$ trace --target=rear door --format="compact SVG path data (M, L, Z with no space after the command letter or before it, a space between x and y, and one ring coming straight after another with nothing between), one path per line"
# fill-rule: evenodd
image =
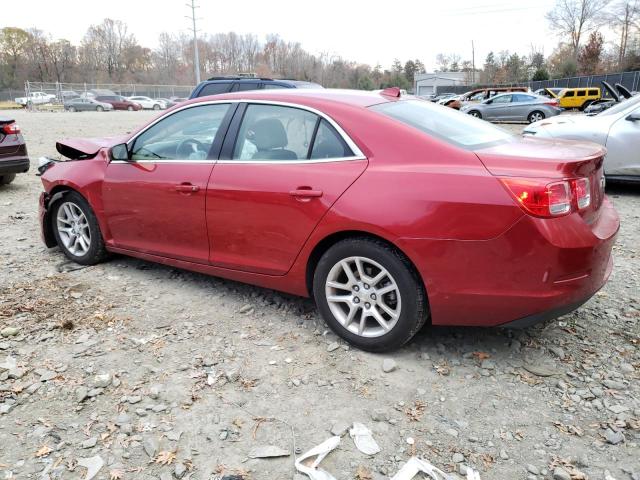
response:
M211 245L210 263L216 266L232 269L272 275L283 275L290 269L308 237L322 217L339 197L367 167L367 161L357 147L332 120L297 106L274 105L267 103L243 104L237 111L224 144L220 159L213 170L207 191L207 222Z
M205 209L207 183L235 105L227 103L198 104L170 113L153 124L129 143L130 161L111 161L107 167L103 187L104 210L108 225L116 247L171 258L206 264L209 258L209 241L207 233Z
M521 93L513 93L509 113L509 120L518 121L525 121L532 110L533 105L536 101L536 97Z

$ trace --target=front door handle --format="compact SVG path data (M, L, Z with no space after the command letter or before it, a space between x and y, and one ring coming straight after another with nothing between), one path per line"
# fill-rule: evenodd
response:
M190 183L184 183L175 186L175 190L182 193L194 193L199 191L201 187L192 184Z
M291 196L298 198L302 198L321 197L324 193L320 190L313 190L309 188L299 188L289 192Z

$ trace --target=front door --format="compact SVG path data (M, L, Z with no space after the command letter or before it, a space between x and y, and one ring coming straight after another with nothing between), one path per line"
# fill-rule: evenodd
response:
M510 94L505 94L494 97L485 104L486 106L485 110L486 114L484 118L488 120L500 120L509 115L509 105L511 101L512 95Z
M209 243L206 226L205 205L207 183L217 155L215 144L220 145L224 127L224 120L230 104L209 104L186 108L164 117L142 133L129 145L130 161L113 161L108 165L103 186L104 209L109 229L116 247L146 253L207 264L209 256Z
M278 105L251 104L240 106L232 123L219 161L214 168L207 192L207 221L211 244L211 264L226 268L282 276L289 270L310 234L323 216L344 191L354 182L367 166L367 161L354 144L328 120L304 109Z

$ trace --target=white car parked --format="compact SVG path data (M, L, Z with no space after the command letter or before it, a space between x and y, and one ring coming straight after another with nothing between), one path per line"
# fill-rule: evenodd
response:
M50 103L56 99L56 95L49 94L42 92L30 92L28 96L15 98L15 103L25 106L30 105L34 105L45 104Z
M524 128L523 134L543 138L564 139L595 142L606 147L607 153L604 164L605 177L612 180L640 182L640 132L640 96L634 96L596 115L591 116L581 115L561 115L530 124Z
M158 110L167 108L165 102L156 99L152 99L148 97L144 96L132 96L127 99L138 104L145 109L149 109Z

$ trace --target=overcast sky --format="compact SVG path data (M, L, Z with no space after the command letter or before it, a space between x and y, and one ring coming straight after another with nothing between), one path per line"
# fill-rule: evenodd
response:
M406 2L337 0L244 0L240 1L198 0L199 31L204 34L233 31L240 33L254 33L262 39L269 33L277 33L286 40L298 41L311 53L327 52L332 55L373 65L379 62L386 69L396 57L402 60L418 58L430 69L435 68L435 58L438 53L459 53L463 59L471 59L471 39L476 43L476 66L481 66L488 51L508 50L528 55L532 44L549 55L558 41L548 29L544 15L554 5L554 0L537 0L526 2L502 0L471 0L449 1L411 0ZM22 0L12 8L3 8L0 20L0 27L38 28L51 34L54 39L64 38L78 44L90 24L97 24L107 17L125 21L142 46L155 47L159 33L165 31L173 33L189 32L190 21L184 17L191 12L185 5L189 0L60 0L53 2L42 0Z

